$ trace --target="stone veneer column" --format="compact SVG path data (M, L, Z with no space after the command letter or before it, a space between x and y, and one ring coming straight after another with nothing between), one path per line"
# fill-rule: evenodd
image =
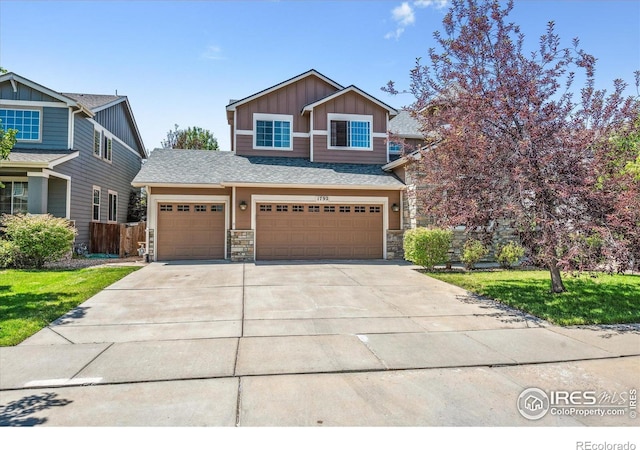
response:
M236 262L254 262L254 230L229 230L230 256L231 261Z
M387 260L400 260L404 259L403 240L404 230L387 230L387 237L386 235L387 243Z

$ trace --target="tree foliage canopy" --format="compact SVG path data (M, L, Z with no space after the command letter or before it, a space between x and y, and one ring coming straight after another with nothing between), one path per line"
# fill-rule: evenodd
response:
M595 88L595 58L581 49L577 38L568 46L563 46L553 22L549 22L536 51L530 53L524 50L524 36L517 25L507 20L514 1L505 4L495 0L452 0L451 8L443 20L444 33L433 33L438 48L430 48L428 62L418 59L410 74L410 90L416 101L409 109L433 144L421 154L418 172L424 174L419 184L429 186L422 195L425 209L444 226L465 225L469 228L486 226L497 219L508 219L520 233L522 243L535 261L550 269L554 293L564 290L559 269L574 269L585 238L600 234L600 255L608 248L618 248L607 253L622 268L629 262L629 249L620 237L623 227L614 232L607 226L615 207L612 203L613 181L607 189L597 189L599 165L606 161L605 155L617 145L612 136L628 135L631 124L640 111L638 97L624 97L625 82L615 79L611 93ZM585 81L582 88L576 92L574 85L577 71ZM397 94L394 83L390 82L384 90Z
M182 129L176 123L175 129L168 132L166 140L162 141L163 148L184 149L217 150L219 150L218 142L211 131L195 126Z

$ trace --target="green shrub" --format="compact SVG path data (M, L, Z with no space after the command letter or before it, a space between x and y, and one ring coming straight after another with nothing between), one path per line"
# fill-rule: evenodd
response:
M464 264L467 269L473 269L475 265L479 260L488 255L489 249L478 240L474 239L468 239L464 244L461 256L461 260Z
M497 261L500 263L501 267L508 269L513 267L525 254L525 248L514 242L510 242L502 247L500 249L497 256Z
M0 240L0 268L7 268L13 266L17 251L17 249L14 243L10 241L4 240Z
M453 234L451 230L437 229L417 228L408 230L404 234L403 244L405 255L405 259L423 267L431 269L438 264L444 264L449 258L448 252L451 244Z
M76 231L66 219L56 218L50 215L24 215L20 214L11 216L7 215L3 216L3 229L6 239L14 245L16 252L12 264L19 267L36 268L42 268L46 262L57 261L70 251Z

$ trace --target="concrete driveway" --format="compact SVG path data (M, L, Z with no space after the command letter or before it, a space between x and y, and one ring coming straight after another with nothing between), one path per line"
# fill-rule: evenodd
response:
M114 284L18 346L0 349L0 425L276 426L449 425L638 425L630 415L604 417L549 414L539 420L525 420L516 407L518 397L525 388L538 387L544 390L591 390L622 393L639 386L640 336L637 328L558 328L487 300L475 298L461 289L427 277L406 263L376 262L249 264L176 262L151 264Z

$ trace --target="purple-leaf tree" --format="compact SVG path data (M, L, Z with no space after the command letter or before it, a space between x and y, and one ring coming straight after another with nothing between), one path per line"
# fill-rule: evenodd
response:
M530 257L550 271L552 291L557 293L565 291L561 276L561 270L575 269L585 247L597 240L599 252L619 259L608 263L626 264L629 252L619 249L606 252L606 247L625 246L615 233L602 237L598 233L609 228L607 220L613 217L612 188L598 187L598 156L616 143L610 138L631 125L639 110L638 99L622 95L627 86L622 80L615 80L612 93L595 89L594 76L596 59L581 49L577 38L565 48L550 21L536 51L529 53L524 50L524 36L517 25L506 20L514 2L505 5L498 1L452 0L452 6L443 21L444 33L434 32L437 48L431 48L426 62L418 59L410 74L410 90L416 100L409 110L420 123L423 134L433 139L433 144L423 151L416 171L422 178L417 184L428 187L419 194L427 213L443 226L465 225L468 230L486 226L497 220L508 220L517 231ZM580 91L573 88L576 72L586 81ZM391 81L384 90L397 93Z

